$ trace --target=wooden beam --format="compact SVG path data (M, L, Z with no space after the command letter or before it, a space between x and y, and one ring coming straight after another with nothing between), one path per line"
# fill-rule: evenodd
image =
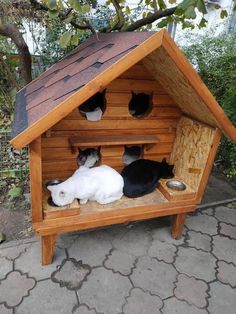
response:
M42 265L48 265L52 263L54 249L56 241L56 234L51 235L43 236L41 238L41 261Z
M73 231L78 230L84 230L92 228L133 221L142 220L164 216L173 215L180 213L189 212L193 211L196 203L192 200L188 201L175 202L179 204L179 205L170 204L169 202L164 204L151 206L151 205L142 207L142 206L133 208L113 210L109 211L99 212L88 214L82 214L75 216L65 217L61 218L49 219L43 221L39 223L34 223L33 226L36 232L40 235L49 235L53 233L60 233Z
M219 129L217 129L214 135L214 136L211 147L208 157L205 167L199 186L197 197L199 204L204 194L205 190L208 180L214 161L217 151L221 139L222 133Z
M175 239L179 239L182 233L182 232L184 225L186 217L186 213L181 213L179 214L178 214L174 216L174 220L172 226L172 237Z
M32 221L33 223L42 221L43 217L42 204L42 168L41 147L41 137L39 137L29 144L29 155L30 177L30 183L31 199L32 217Z

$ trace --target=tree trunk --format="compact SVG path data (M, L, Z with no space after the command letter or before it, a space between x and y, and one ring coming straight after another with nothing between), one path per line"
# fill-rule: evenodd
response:
M31 70L32 65L32 61L30 53L27 45L22 35L18 29L17 28L17 27L11 24L1 24L0 27L0 35L7 37L12 39L17 48L19 56L19 72L22 79L24 85L25 85L32 81L32 68Z

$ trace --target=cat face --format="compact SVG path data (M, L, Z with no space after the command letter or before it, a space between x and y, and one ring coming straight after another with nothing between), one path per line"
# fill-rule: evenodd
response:
M129 104L129 110L130 114L136 117L141 117L147 113L148 113L151 105L152 93L151 95L143 93L141 93L135 94L132 90L132 97Z
M52 202L58 206L64 206L72 203L74 199L74 193L70 191L65 191L61 185L60 183L59 185L47 186L47 189L51 192Z
M103 112L105 111L106 103L105 95L105 91L101 92L99 92L94 95L87 100L82 104L79 107L79 109L80 113L84 114L87 112L92 112L97 108L99 107L102 111Z
M77 158L77 162L78 166L84 166L89 168L94 166L100 159L101 158L100 151L100 146L98 149L92 148L88 148L84 150L81 150L79 147L79 154Z
M161 174L162 176L160 177L167 179L172 178L174 177L173 168L174 170L174 165L170 165L166 162L166 158L164 158L161 163Z

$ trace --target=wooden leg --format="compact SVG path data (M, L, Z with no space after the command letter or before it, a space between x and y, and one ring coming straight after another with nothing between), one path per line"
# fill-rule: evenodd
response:
M182 213L178 214L174 216L174 220L172 226L172 236L174 239L178 239L181 236L182 232L186 217L186 213Z
M52 263L54 248L56 241L56 234L52 235L44 236L41 237L41 261L42 265L47 265Z

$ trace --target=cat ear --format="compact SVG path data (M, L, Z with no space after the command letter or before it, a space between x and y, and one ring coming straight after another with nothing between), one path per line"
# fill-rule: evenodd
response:
M98 146L97 150L100 154L101 148L101 146Z
M137 95L132 91L131 90L132 96L133 96Z
M64 198L65 198L67 193L64 191L60 191L59 193L59 197Z
M166 160L166 158L163 158L162 163L167 163Z
M82 153L83 151L79 146L78 149L79 153Z
M54 191L56 186L54 185L50 185L52 186L48 185L47 188L50 192L53 192Z

